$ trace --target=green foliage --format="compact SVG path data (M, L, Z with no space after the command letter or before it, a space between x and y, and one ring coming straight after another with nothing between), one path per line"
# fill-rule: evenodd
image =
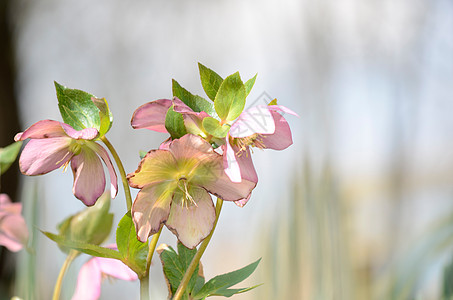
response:
M212 70L204 66L200 63L198 63L200 75L201 82L204 90L209 98L214 101L218 91L223 81L222 77Z
M211 117L207 117L205 118L204 118L202 123L204 128L206 132L213 136L218 138L222 138L226 137L227 134L230 129L231 125L227 124L220 125L220 123L218 120Z
M236 72L225 79L222 83L216 95L214 103L215 109L217 113L221 120L231 121L235 119L240 115L244 108L246 99L246 90L238 72Z
M101 121L100 119L99 110L92 100L94 96L86 92L75 89L70 89L55 82L56 92L58 100L58 104L61 115L65 123L77 130L81 130L85 128L95 128L99 130L101 127Z
M147 263L148 247L148 243L143 243L138 240L134 224L131 217L131 213L128 211L120 221L117 228L116 235L116 241L119 253L121 254L121 260L133 270L141 278L146 275Z
M187 134L187 131L184 124L184 120L182 114L174 111L174 106L171 106L168 110L166 116L165 122L165 126L167 130L170 134L172 139L177 139Z
M1 175L6 172L16 159L20 151L22 143L22 141L18 141L18 142L13 143L4 148L0 148L0 175Z
M245 87L246 92L246 96L248 96L250 92L253 87L256 80L257 74L255 74L255 76L247 81L244 85Z
M205 111L205 112L214 117L216 116L216 112L212 103L200 96L194 95L180 85L177 81L173 79L172 82L172 86L173 96L178 98L194 111L197 112Z
M259 285L248 288L234 289L229 289L229 287L241 282L250 276L255 270L259 263L261 259L260 259L250 264L245 267L238 270L217 276L208 281L193 297L194 300L200 299L204 299L210 296L221 296L230 297L235 294L245 292L251 290Z
M84 210L64 220L59 226L59 235L64 237L69 240L74 241L78 241L96 245L100 244L109 236L113 222L113 214L109 213L110 203L110 197L109 192L105 192L97 201L94 206L85 208ZM62 248L63 252L68 252L68 249Z
M108 106L108 104L105 98L98 98L92 97L91 99L98 109L99 109L100 125L99 133L101 137L102 136L106 134L110 129L112 125L113 121L113 116Z
M188 249L178 241L177 247L178 251L177 253L172 247L164 244L158 247L158 251L163 267L164 274L169 288L169 296L171 297L176 291L189 265L197 251L196 249ZM200 265L198 265L190 280L185 292L183 299L188 299L189 295L191 295L195 287L198 287L204 283L204 278L200 270Z
M56 242L60 247L69 248L88 254L93 256L109 258L117 259L121 260L123 258L119 252L112 249L101 247L97 245L86 243L84 242L67 239L67 237L62 235L57 235L49 232L41 231L44 234L50 239Z

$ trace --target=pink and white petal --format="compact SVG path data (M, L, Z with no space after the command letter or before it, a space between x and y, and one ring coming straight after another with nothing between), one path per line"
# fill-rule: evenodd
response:
M271 113L268 108L268 106L262 105L253 107L242 112L240 116L237 119L232 125L229 132L231 136L236 138L247 137L256 133L265 134L271 134L275 132L275 127L274 120Z
M229 138L227 136L226 143L226 144L222 146L223 152L223 164L225 172L229 178L232 182L240 183L242 180L240 167L236 157L235 152L229 142Z
M207 181L199 185L204 188L209 192L219 197L224 200L229 201L237 201L248 197L253 189L256 187L257 182L250 181L243 178L241 182L233 182L226 173L226 172L222 170L215 175L215 180Z
M24 219L21 215L5 215L0 220L0 245L3 245L11 251L15 252L21 250L26 244L29 238L29 234L27 226Z
M178 238L187 248L193 249L204 239L208 236L212 229L215 221L215 209L210 195L204 189L197 187L193 187L191 190L191 194L196 203L196 205L183 206L182 193L175 193L166 225Z
M99 268L103 274L116 278L123 280L132 281L137 280L138 278L137 274L133 271L126 265L122 261L110 258L96 257L95 260L97 261Z
M138 193L132 207L131 213L136 229L138 239L145 243L149 236L157 232L160 228L162 223L166 221L170 212L170 206L173 194L174 187L164 182L146 186Z
M87 142L86 145L96 152L102 159L107 167L109 173L111 185L110 189L111 191L111 197L113 200L116 196L118 191L118 184L117 175L111 160L106 150L100 145L94 142Z
M279 111L293 115L298 117L298 114L293 111L290 109L284 106L280 105L271 105L267 106L269 110L275 111Z
M236 159L240 169L240 175L243 180L246 180L257 183L258 182L258 178L252 159L249 147L247 147L245 151L241 153L238 154L238 150L236 146L232 146L233 149L236 157Z
M236 201L233 202L238 206L241 207L241 208L245 206L249 200L251 196L251 194L246 198L244 198L240 200Z
M15 141L24 140L28 138L35 139L40 139L58 137L64 137L66 136L65 132L61 126L62 123L52 120L42 120L37 122L31 126L23 132L16 135L14 139Z
M177 166L177 162L171 152L167 150L150 150L146 155L141 161L136 171L127 175L127 178L131 187L138 188L142 188L147 185L159 182L165 180L172 180Z
M90 206L94 205L98 198L101 196L105 189L105 177L103 167L101 162L94 151L88 148L83 148L79 155L74 156L71 161L71 167L74 175L73 194L86 205Z
M26 175L40 175L45 174L58 168L65 164L73 157L73 153L68 150L72 140L68 137L54 137L56 138L40 139L31 139L24 148L19 159L19 164L21 172Z
M97 129L93 128L86 128L79 131L76 130L69 125L61 122L61 126L69 137L70 137L77 140L82 139L87 140L91 140L97 137L99 133Z
M276 112L272 112L276 125L276 129L274 134L266 135L262 135L262 142L266 148L277 150L282 150L288 147L293 144L291 131L288 123L283 116Z
M165 125L165 120L166 114L169 108L173 104L172 100L166 99L160 99L145 104L136 109L133 115L131 120L131 124L134 129L140 129L144 128L155 131L160 132L167 132Z
M95 258L93 258L83 265L80 270L78 276L76 288L72 300L95 300L99 299L101 292L101 282L102 276L100 268Z

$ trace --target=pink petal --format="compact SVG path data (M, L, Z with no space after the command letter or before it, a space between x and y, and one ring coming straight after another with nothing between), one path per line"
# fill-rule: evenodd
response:
M19 214L9 214L11 215L6 215L0 218L0 245L3 245L11 251L15 252L21 250L26 244L28 240L29 235L27 226L23 217Z
M245 206L249 200L251 196L251 194L246 198L244 198L240 200L236 201L233 202L238 206L241 207L241 208Z
M75 293L72 298L72 300L95 300L99 299L101 292L101 271L99 266L95 259L91 259L82 266L79 272Z
M261 105L253 107L242 112L240 116L237 119L232 125L230 129L229 134L233 137L237 138L250 136L256 133L265 134L271 134L275 132L275 127L274 120L270 111L268 108L270 106Z
M211 145L205 140L199 136L191 134L187 134L179 139L173 141L169 146L169 150L174 156L177 161L179 161L182 159L196 159L199 161L206 161L217 157L217 155L214 151Z
M73 157L71 161L71 165L73 172L74 178L73 193L75 197L81 200L85 205L89 206L94 205L96 201L101 195L105 188L105 177L103 167L100 160L94 151L88 148L82 148L80 154Z
M160 228L162 223L166 221L170 212L170 205L173 194L174 187L165 182L146 186L139 192L133 204L131 213L136 229L137 235L140 241L145 242L149 236L157 232Z
M65 132L61 126L61 122L50 120L43 120L37 122L21 133L19 133L14 137L15 141L24 140L28 138L37 139L49 138L56 137L64 137L66 136Z
M203 111L199 113L191 112L193 113L183 113L184 124L186 128L188 133L189 133L206 137L207 135L202 125L202 122L205 117L209 117L209 115L205 112Z
M147 129L159 132L167 132L165 125L165 120L166 114L169 108L172 104L172 100L166 99L160 99L145 104L136 109L132 117L131 124L134 129L148 128Z
M0 194L0 217L2 213L7 214L21 214L22 208L22 204L20 203L13 203L7 194Z
M138 275L120 260L98 257L94 258L97 262L100 269L102 273L122 280L133 281L138 279Z
M176 97L174 97L172 101L172 102L174 106L174 111L182 113L193 113L193 110L178 98Z
M171 137L168 138L163 142L160 144L159 149L160 150L168 150L169 148L169 146L172 141Z
M226 144L222 146L223 152L224 152L223 157L223 163L225 171L225 172L232 182L234 182L238 183L242 181L241 172L235 153L230 143L229 142L229 137L227 136L226 140Z
M109 173L111 184L110 191L111 189L111 197L112 199L116 197L118 190L117 176L114 168L110 158L107 152L102 146L98 144L93 142L94 143L87 143L88 147L89 147L97 153L102 159L106 165L109 172Z
M253 163L249 147L247 147L245 151L238 153L239 148L238 150L237 146L232 146L233 149L240 169L241 178L249 181L257 183L258 181L258 177L255 169Z
M20 171L26 175L43 175L60 167L70 160L73 154L68 150L72 140L68 137L54 137L56 138L40 139L36 139L30 140L24 148L19 159Z
M293 111L290 109L284 106L280 105L267 105L268 109L274 111L279 111L293 115L298 117L298 114Z
M176 168L177 163L173 155L169 151L165 150L150 150L147 154L141 161L139 165L137 170L133 173L127 175L128 180L131 187L142 188L147 185L159 182L165 180L170 180L174 179L174 172Z
M262 135L262 141L266 148L277 150L282 150L288 147L293 144L291 131L289 125L283 116L276 112L272 112L275 121L276 129L274 134L266 135Z
M191 188L191 194L197 205L188 203L188 207L183 206L182 193L180 192L175 193L166 225L178 238L187 248L193 249L204 239L208 236L212 229L215 219L215 209L211 197L204 189L196 187Z
M93 128L86 128L79 131L78 131L74 129L69 125L64 123L61 123L61 125L68 136L72 138L77 140L82 139L87 140L91 140L97 137L99 133L97 129Z

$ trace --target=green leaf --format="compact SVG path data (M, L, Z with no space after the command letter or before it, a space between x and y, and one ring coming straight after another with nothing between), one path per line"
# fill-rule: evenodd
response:
M20 151L22 143L24 143L22 141L18 141L11 144L3 148L0 148L0 175L4 174L6 172L16 159Z
M247 96L248 96L250 92L254 85L257 75L256 73L255 76L247 81L244 85L245 85L246 95Z
M238 72L236 72L225 79L222 83L217 93L214 103L215 109L217 113L221 120L231 121L235 119L240 115L244 108L245 104L246 96L246 92L245 87L242 81Z
M203 111L214 117L218 116L217 115L212 103L208 102L207 100L200 96L192 94L180 85L177 81L173 79L172 82L172 86L173 96L178 98L194 111L199 112Z
M110 129L112 125L113 121L113 116L110 110L107 102L105 98L98 98L92 97L91 99L95 105L99 110L100 124L99 134L100 136L104 136Z
M187 131L184 124L184 120L182 114L174 111L174 106L171 106L168 110L166 116L165 122L165 126L167 130L170 134L172 139L177 139L187 134Z
M206 132L213 136L218 138L222 138L226 137L227 134L230 129L231 125L227 124L220 125L220 123L218 120L211 117L207 117L203 119L202 123L204 128Z
M143 159L145 157L148 152L143 150L140 150L139 153L140 159Z
M124 215L124 216L119 222L116 234L116 241L118 249L121 254L123 262L136 272L141 279L146 274L148 249L148 243L143 243L138 240L134 224L132 220L130 211Z
M256 288L257 287L261 286L263 284L258 284L260 285L251 286L253 287L234 289L220 289L213 294L209 296L219 296L230 297L236 294L238 294L246 292Z
M58 243L59 246L65 247L77 250L84 253L94 256L100 257L111 258L121 260L121 255L119 252L112 249L101 247L97 245L87 243L79 241L69 240L64 236L54 234L49 232L41 231L45 235L52 240Z
M60 112L65 123L77 130L81 130L85 128L95 128L99 130L101 126L101 123L98 109L91 99L94 96L86 92L75 89L70 89L55 82L56 91Z
M217 93L220 86L223 81L223 78L217 74L217 73L201 64L202 63L198 63L200 75L201 82L204 90L209 98L213 101L214 101Z
M164 273L169 289L169 298L175 293L188 267L197 251L196 249L188 249L178 241L177 250L178 248L178 253L171 247L165 244L160 245L157 250L159 254L162 264ZM186 299L191 294L195 287L203 285L204 281L202 274L199 275L200 263L195 270L190 280L185 292Z
M230 295L228 297L234 294L234 290L228 290L228 288L244 280L250 276L254 271L258 265L261 259L260 259L255 262L245 267L235 271L214 277L206 283L194 297L194 299L203 299L204 297L216 295ZM253 286L252 288L242 289L238 289L235 293L245 292L247 290L254 288Z

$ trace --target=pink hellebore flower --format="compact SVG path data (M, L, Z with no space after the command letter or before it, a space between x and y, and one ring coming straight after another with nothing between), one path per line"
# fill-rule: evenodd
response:
M285 119L278 111L296 115L292 110L280 105L259 105L251 108L242 112L240 116L232 123L224 145L222 145L225 172L233 182L240 182L243 180L257 182L258 178L252 162L250 151L250 146L263 149L268 148L276 150L284 150L292 144L292 139L290 127ZM248 199L243 200L235 203L241 206L245 205Z
M15 138L16 141L20 140L31 139L22 151L19 162L21 172L26 175L42 175L61 167L66 168L70 161L74 177L73 193L79 199L88 206L92 206L104 191L106 181L103 166L98 156L100 156L106 165L110 174L111 186L111 195L113 199L117 193L117 176L107 151L101 146L94 141L98 135L98 130L94 128L87 128L80 131L75 130L69 125L57 121L49 120L43 120L34 124L22 133L18 133Z
M208 142L198 136L192 134L188 134L169 143L167 149L151 150L142 160L138 168L135 172L128 175L129 184L133 187L141 189L136 198L132 207L132 215L139 240L145 242L149 236L157 232L163 223L171 230L186 247L194 248L211 232L215 219L215 209L209 193L213 194L227 201L236 201L249 196L256 183L244 180L240 183L234 183L228 178L223 170L222 156L216 153Z
M12 203L9 197L5 194L0 194L0 245L3 245L11 251L16 252L22 249L26 244L28 240L29 234L25 221L21 214L22 207L22 203Z
M138 279L137 274L122 262L115 259L99 257L94 257L84 264L80 270L78 277L75 293L72 298L72 300L95 300L99 299L101 292L101 282L103 277L111 277L129 281L133 281Z

